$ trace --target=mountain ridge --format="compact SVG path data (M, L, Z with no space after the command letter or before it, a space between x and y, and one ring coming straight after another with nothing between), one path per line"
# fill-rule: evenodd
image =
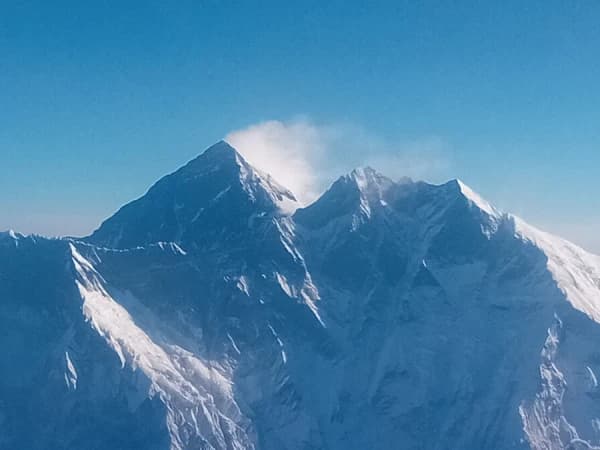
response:
M0 366L0 448L62 449L66 448L231 449L481 449L591 449L600 444L600 392L597 384L600 362L594 343L600 338L600 259L568 242L533 228L515 216L500 212L458 179L439 185L404 179L396 183L367 167L340 177L317 201L292 213L293 193L251 166L232 147L221 141L178 170L156 182L145 195L122 208L89 237L81 239L52 239L0 233L0 324L10 353ZM17 361L23 376L16 374L8 361Z

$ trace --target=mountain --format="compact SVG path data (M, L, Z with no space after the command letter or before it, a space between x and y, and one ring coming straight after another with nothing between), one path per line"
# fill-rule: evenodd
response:
M279 185L268 175L261 174L250 166L228 143L221 141L208 149L197 158L175 172L161 179L141 198L126 205L104 223L88 240L96 245L114 248L130 248L156 242L178 242L195 246L210 245L217 239L233 239L246 231L248 221L276 214L281 210L289 209L296 201L292 193ZM234 208L237 214L231 214Z
M340 177L315 203L299 209L291 192L248 164L228 143L220 142L180 169L157 182L144 196L123 207L88 238L52 239L9 232L0 234L0 341L4 352L0 362L0 449L291 449L600 449L600 352L600 258L496 209L458 179L438 186L408 179L395 182L367 167Z

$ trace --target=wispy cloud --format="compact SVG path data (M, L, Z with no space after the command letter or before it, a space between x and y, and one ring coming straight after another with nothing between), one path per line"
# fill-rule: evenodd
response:
M442 139L435 137L426 137L418 139L391 139L378 136L358 126L345 124L318 124L306 118L299 118L288 121L264 121L230 133L224 138L233 146L252 164L263 171L270 173L273 177L292 190L302 203L306 204L313 200L337 177L357 167L368 165L394 179L406 176L418 179L438 180L447 175L451 167L451 150Z

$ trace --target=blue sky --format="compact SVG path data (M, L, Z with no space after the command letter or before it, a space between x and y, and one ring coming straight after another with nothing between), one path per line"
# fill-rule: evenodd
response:
M498 206L600 253L600 38L600 1L420 2L298 2L232 2L216 1L179 2L1 2L0 14L0 227L45 234L85 234L123 203L142 194L153 181L188 160L220 138L274 122L282 129L280 139L294 137L299 123L311 132L308 144L324 136L321 162L329 168L347 168L335 159L361 164L376 161L394 161L393 176L405 172L436 182L457 176ZM332 171L321 173L325 185Z

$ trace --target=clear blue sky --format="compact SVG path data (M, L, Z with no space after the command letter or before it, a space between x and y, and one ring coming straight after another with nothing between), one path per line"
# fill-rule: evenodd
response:
M231 131L268 119L287 120L301 114L316 123L352 123L388 141L435 136L445 143L452 162L449 177L460 177L493 203L600 253L600 120L600 1L442 1L344 2L215 1L0 2L0 227L49 234L85 234L124 202L140 195L156 178L173 169Z

